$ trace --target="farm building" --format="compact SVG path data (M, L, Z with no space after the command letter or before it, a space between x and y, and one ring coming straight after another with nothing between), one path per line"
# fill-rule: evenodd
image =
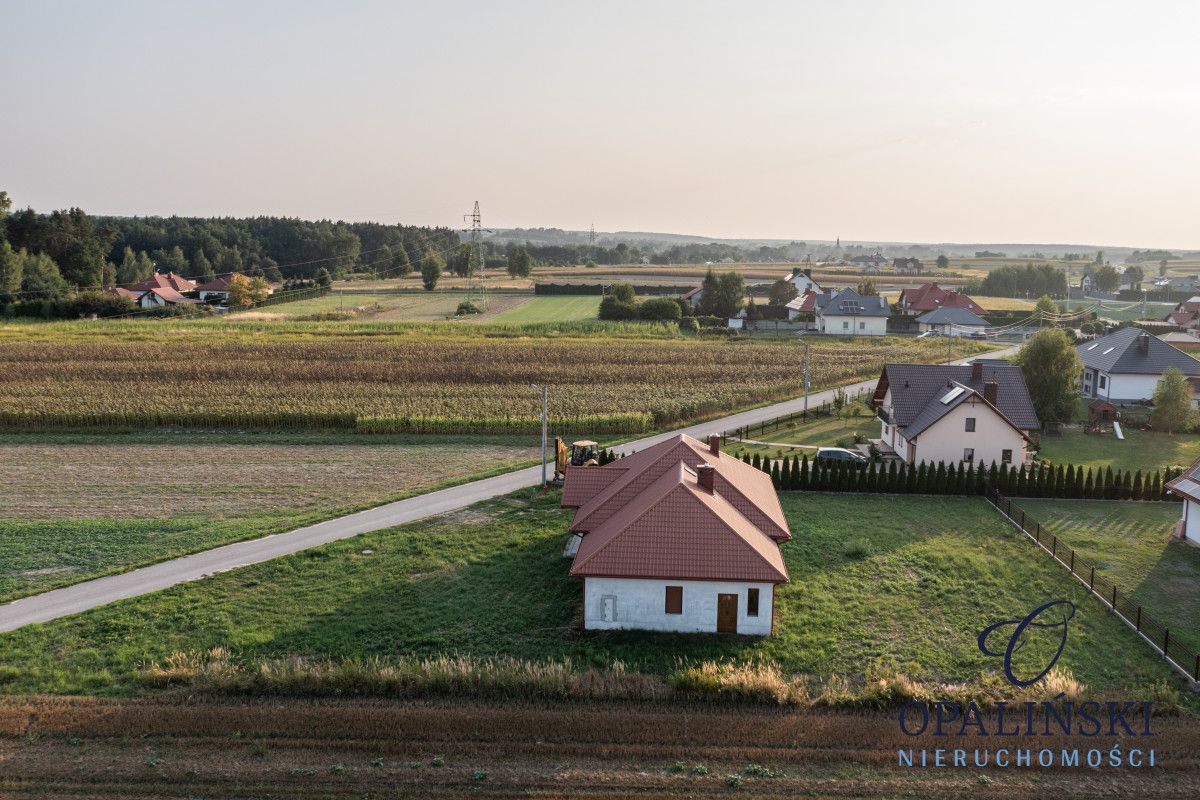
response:
M968 296L956 291L943 289L935 283L926 283L914 288L907 288L901 291L897 303L902 312L919 314L943 308L959 308L964 309L976 315L982 315L987 312Z
M970 311L963 308L951 307L942 307L926 313L916 319L921 332L933 331L948 336L961 336L973 333L982 333L987 327L988 322Z
M1025 462L1030 437L1040 426L1020 368L1004 362L977 361L968 365L889 364L884 366L872 399L881 422L881 439L874 443L885 453L891 453L906 463L1021 464Z
M1179 475L1165 485L1167 489L1184 500L1182 514L1177 529L1179 537L1192 544L1200 546L1200 459Z
M823 291L819 284L812 277L812 270L809 268L794 268L784 279L793 285L801 295L808 291L819 293Z
M835 335L862 335L879 336L886 335L890 309L885 298L878 296L864 296L848 288L836 293L827 292L819 295L815 298L817 327L818 332Z
M1169 344L1137 328L1126 328L1080 345L1076 348L1084 364L1080 385L1082 394L1088 398L1103 398L1115 403L1139 402L1151 399L1164 371L1172 366L1191 378L1200 377L1200 362Z
M778 544L792 537L768 474L720 451L720 438L713 435L707 445L682 433L649 448L606 465L569 469L564 481L562 506L577 509L570 527L576 547L570 575L583 578L583 622L585 629L624 629L769 635L773 628L773 587L790 580Z

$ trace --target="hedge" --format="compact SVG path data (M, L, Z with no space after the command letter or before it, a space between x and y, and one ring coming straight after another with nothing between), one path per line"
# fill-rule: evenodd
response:
M558 284L537 282L534 286L534 295L603 295L610 284ZM638 285L633 286L635 295L673 296L682 295L694 289L695 285L678 286L664 285Z
M776 488L782 490L837 491L865 493L983 495L991 488L1008 497L1084 499L1135 500L1152 501L1178 499L1168 495L1164 485L1179 473L1178 469L1169 468L1152 472L1086 468L1073 465L1053 465L1042 462L1003 469L997 465L971 467L967 465L923 462L915 466L896 461L881 463L867 469L854 469L847 463L830 467L810 463L807 454L779 459L765 459L743 455L743 461L770 474Z

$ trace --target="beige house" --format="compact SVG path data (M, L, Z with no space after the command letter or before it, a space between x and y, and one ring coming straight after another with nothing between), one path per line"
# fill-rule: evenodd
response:
M981 360L968 365L885 364L873 398L881 424L880 438L876 443L880 450L910 464L927 463L1020 465L1026 461L1031 434L1040 427L1020 369L1006 362Z

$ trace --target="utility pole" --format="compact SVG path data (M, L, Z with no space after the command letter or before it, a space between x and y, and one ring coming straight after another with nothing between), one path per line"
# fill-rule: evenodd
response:
M590 244L593 248L595 246L595 242L596 236L595 232L594 223L590 225L589 234L589 238Z
M803 363L803 381L804 403L804 416L807 420L809 399L809 361L810 345L807 340L801 338L801 343L804 348Z
M462 229L462 232L469 232L471 236L471 246L478 272L478 283L476 287L476 275L469 269L468 278L467 300L471 300L473 290L477 289L480 304L486 303L486 288L484 278L484 264L482 254L482 232L489 232L481 228L481 216L479 200L476 200L472 212L463 216L464 221L470 222L472 227Z
M541 385L531 384L531 387L540 391L541 401L541 485L544 490L548 486L547 475L548 418L548 385Z

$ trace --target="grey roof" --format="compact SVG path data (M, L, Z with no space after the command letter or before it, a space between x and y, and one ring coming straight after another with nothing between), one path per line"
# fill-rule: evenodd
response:
M988 323L984 319L964 308L952 307L939 307L917 318L917 323L930 324L947 324L985 327Z
M1077 350L1086 367L1114 374L1130 374L1159 375L1171 366L1190 376L1200 375L1200 361L1162 341L1156 337L1137 328L1126 328L1077 346ZM1144 354L1137 340L1145 334L1146 351Z
M816 297L817 314L824 315L882 317L890 317L890 308L886 298L879 296L865 296L858 294L854 289L846 288L836 293L824 292Z
M1021 371L1017 366L992 360L982 360L981 379L972 381L973 365L885 364L876 390L875 399L880 402L887 390L891 389L892 403L891 423L902 429L906 437L912 439L958 405L974 397L983 398L984 384L994 380L997 384L996 408L1016 429L1024 431L1037 430L1040 426ZM955 388L964 389L947 403L940 401Z

